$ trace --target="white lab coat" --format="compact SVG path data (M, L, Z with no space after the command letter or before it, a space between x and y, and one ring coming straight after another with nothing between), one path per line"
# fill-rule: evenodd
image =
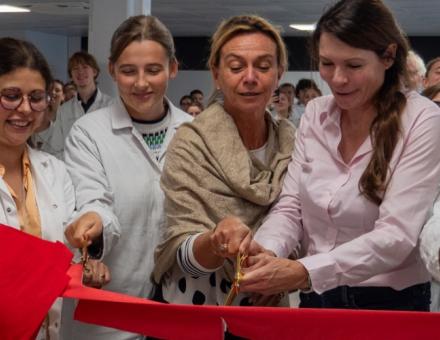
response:
M34 182L37 204L40 216L42 233L42 239L53 241L64 241L64 226L68 223L71 218L75 208L75 201L73 185L63 162L48 154L43 152L28 148L32 174ZM19 230L19 222L17 210L15 203L4 180L0 176L0 222L10 226ZM49 334L51 340L59 339L62 301L59 297L52 306L49 312ZM42 328L36 339L45 339L44 334L47 332Z
M159 182L167 147L177 129L182 123L192 120L191 116L178 109L168 101L171 113L171 119L161 151L159 162L149 149L141 135L133 126L132 121L119 97L113 105L86 115L81 118L74 124L66 141L65 160L75 186L78 211L95 210L101 215L104 225L103 238L104 242L103 261L109 268L111 273L111 282L103 288L137 297L148 297L152 287L150 277L154 263L154 250L159 241L159 225L164 222L163 195ZM70 335L66 334L65 339L141 339L141 336L111 329L74 322Z
M432 277L431 284L431 301L430 310L433 312L440 312L440 260L439 256L440 250L440 195L434 203L431 213L428 220L424 226L419 237L420 241L419 246L421 257Z
M63 156L65 140L71 128L75 121L82 117L85 113L80 101L76 96L71 99L60 106L57 112L57 116L55 122L48 132L50 135L47 139L47 145L44 150L46 150L61 160ZM111 97L103 93L98 88L96 99L87 112L91 112L108 106L112 104L113 100Z

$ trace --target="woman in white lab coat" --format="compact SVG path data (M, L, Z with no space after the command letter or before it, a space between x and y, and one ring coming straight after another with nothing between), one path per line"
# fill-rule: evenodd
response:
M167 147L179 125L192 119L189 115L178 109L165 97L168 81L177 75L177 64L172 36L166 27L155 17L142 15L129 18L120 25L113 35L109 63L109 71L118 86L119 96L113 105L85 115L74 124L66 141L65 160L76 190L78 210L90 209L98 211L103 221L103 233L95 233L95 227L88 228L72 225L67 231L66 236L73 246L79 247L84 235L95 234L93 246L100 248L103 262L110 267L112 280L106 289L140 297L148 297L152 288L150 277L153 267L154 250L159 241L159 227L164 222L163 195L159 182ZM141 336L95 326L76 323L67 337L73 339L137 339Z
M75 207L75 199L73 186L64 164L51 155L32 149L27 145L27 141L41 123L50 100L48 92L52 79L48 65L41 53L31 43L11 38L0 38L0 223L49 241L63 241L64 226L71 220ZM59 339L61 300L57 299L51 308L36 339ZM88 213L76 221L74 225L88 224L102 224L97 213ZM108 271L100 265L98 276L103 275L108 279Z

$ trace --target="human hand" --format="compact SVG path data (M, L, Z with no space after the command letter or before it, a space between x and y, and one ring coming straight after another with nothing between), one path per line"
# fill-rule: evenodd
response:
M73 247L77 248L81 248L85 246L90 246L94 240L98 238L102 234L103 228L102 221L99 215L95 212L88 212L80 216L77 220L76 220L66 227L65 234L67 240Z
M240 219L236 217L227 217L218 223L216 227L211 232L209 239L211 248L214 254L221 257L233 257L237 255L237 253L243 254L247 254L251 244L252 238L252 233L249 227L242 223Z
M248 258L247 263L248 267L243 269L243 277L240 283L240 291L245 292L255 292L264 295L275 295L287 291L291 291L297 289L305 289L308 285L308 273L304 266L299 262L283 258L279 258L272 256L266 252Z
M110 272L107 266L102 262L98 260L89 259L84 267L83 275L83 279L82 281L84 285L95 288L100 288L110 282L111 278Z

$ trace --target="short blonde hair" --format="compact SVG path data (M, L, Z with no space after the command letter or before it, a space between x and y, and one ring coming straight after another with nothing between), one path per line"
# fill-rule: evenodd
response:
M211 70L214 68L219 66L221 49L229 41L233 38L241 34L260 33L264 34L273 40L276 45L278 66L281 68L282 72L286 71L288 67L288 57L286 47L279 30L267 20L257 15L237 15L221 22L216 31L213 35L211 41L211 49L208 61L208 66Z

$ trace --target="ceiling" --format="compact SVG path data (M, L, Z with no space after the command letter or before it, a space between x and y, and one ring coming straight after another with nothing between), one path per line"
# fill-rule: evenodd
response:
M316 21L326 6L333 2L332 0L172 0L151 0L152 6L152 14L159 17L170 29L174 36L210 36L220 20L237 14L250 13L262 15L281 27L285 36L304 35L288 27L291 22L304 23L311 23ZM86 36L88 32L88 22L89 0L9 0L5 0L3 4L26 6L31 7L32 13L0 13L0 31L28 30L72 36ZM391 8L405 32L410 36L440 36L440 0L384 0Z

